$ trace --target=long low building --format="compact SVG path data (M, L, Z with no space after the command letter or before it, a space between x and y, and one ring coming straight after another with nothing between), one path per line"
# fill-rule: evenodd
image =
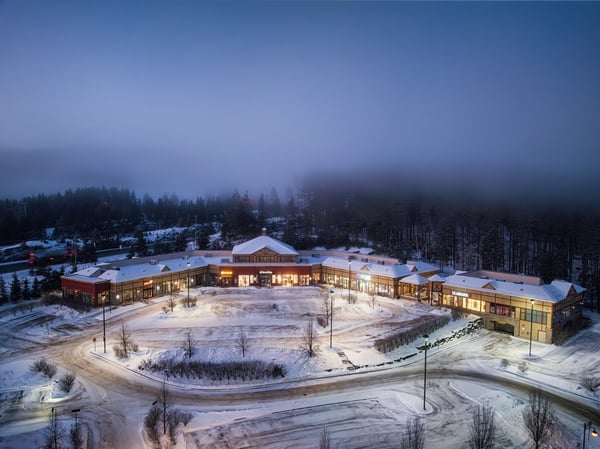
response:
M462 310L483 316L486 328L505 332L521 337L547 343L559 343L579 330L583 323L582 309L584 288L571 282L557 280L545 285L539 277L480 270L446 277L442 285L440 304L450 308Z
M292 247L264 233L260 236L234 247L232 251L191 251L183 253L152 256L99 264L62 277L62 291L65 299L94 306L105 304L123 304L182 291L188 287L203 286L236 287L305 286L326 283L334 286L381 296L397 297L411 291L410 284L402 285L402 279L417 273L424 276L433 275L438 271L433 265L414 260L402 265L397 259L380 256L365 256L339 251L322 251L318 253L307 251L297 251Z
M304 286L322 284L369 294L394 298L408 298L481 315L487 328L501 331L547 343L556 343L575 333L582 325L581 306L584 288L568 282L558 280L544 286L539 278L484 271L459 274L443 278L435 266L421 261L410 261L401 264L397 259L373 255L362 255L340 251L296 251L293 247L268 236L264 230L262 235L236 246L230 251L197 251L124 260L110 263L100 263L61 278L62 293L64 300L96 306L107 304L125 304L179 292L199 286L239 287Z

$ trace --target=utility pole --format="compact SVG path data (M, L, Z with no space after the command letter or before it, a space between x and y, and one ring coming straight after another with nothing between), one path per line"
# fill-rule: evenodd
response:
M105 309L106 297L103 298L102 307L103 327L103 338L104 352L106 355L106 326L105 313Z
M423 410L426 410L426 400L427 370L427 351L429 343L429 337L426 333L424 336L425 355L424 360L424 384L423 405Z
M332 348L332 336L333 318L333 290L330 290L330 348Z

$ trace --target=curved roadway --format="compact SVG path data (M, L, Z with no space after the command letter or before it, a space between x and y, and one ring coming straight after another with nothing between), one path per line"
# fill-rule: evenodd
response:
M83 386L78 393L60 403L59 407L65 412L80 408L80 417L90 431L91 448L98 449L118 448L120 449L142 447L141 430L144 415L158 395L161 382L138 373L134 377L123 367L108 366L113 362L102 357L102 340L97 341L98 355L91 352L91 335L101 335L102 323L84 328L82 336L27 350L29 357L35 357L37 352L66 370L76 373L78 382ZM362 370L341 375L323 376L309 380L288 380L265 386L237 387L233 389L207 389L169 383L170 391L174 403L178 406L196 407L200 404L203 409L224 410L259 402L275 404L306 396L319 397L345 392L397 385L410 381L414 384L423 377L422 358L401 366L394 366L384 369ZM428 379L440 381L462 379L472 382L483 383L526 397L529 389L534 385L525 379L453 368L439 368L444 362L444 348L428 352L429 367L427 373ZM582 397L547 387L545 389L559 412L581 416L581 421L590 420L600 422L599 404ZM25 410L16 406L7 410L2 418L4 424L35 418L48 417L51 404L42 404L35 410ZM107 336L119 329L120 321L107 322ZM143 314L148 314L148 309L129 312L127 319ZM159 303L147 307L160 307Z

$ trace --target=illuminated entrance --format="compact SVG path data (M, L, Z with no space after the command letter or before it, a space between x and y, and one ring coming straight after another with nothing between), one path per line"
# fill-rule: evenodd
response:
M272 271L259 271L258 280L258 285L262 287L269 287L272 285L272 281L273 273Z
M220 276L219 283L221 287L230 287L232 284L232 280L233 272L230 270L223 270L220 272Z

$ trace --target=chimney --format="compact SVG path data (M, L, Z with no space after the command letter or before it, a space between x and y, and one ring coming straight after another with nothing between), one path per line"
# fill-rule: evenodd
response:
M260 235L265 236L267 235L267 229L263 227L261 231L262 231L262 234Z

